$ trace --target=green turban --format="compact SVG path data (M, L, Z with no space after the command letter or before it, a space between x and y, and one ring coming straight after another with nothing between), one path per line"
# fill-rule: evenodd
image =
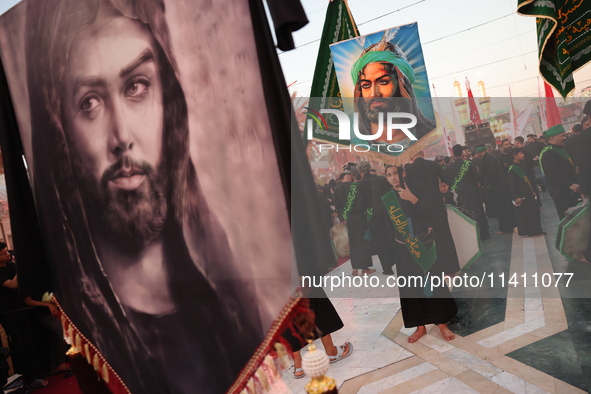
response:
M397 67L403 74L407 76L411 83L415 83L415 73L413 68L406 59L398 56L394 53L390 51L369 51L355 62L351 70L351 75L355 86L357 83L359 72L368 64L376 62L385 62L390 63Z
M487 148L485 147L476 147L475 150L476 153L486 152L487 150Z
M562 124L558 124L558 125L552 127L545 131L544 132L544 136L547 138L565 133L566 131L563 125Z

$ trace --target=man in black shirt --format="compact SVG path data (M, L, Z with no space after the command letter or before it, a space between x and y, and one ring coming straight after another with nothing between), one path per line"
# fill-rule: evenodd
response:
M465 208L473 212L476 216L480 231L481 241L490 238L487 218L483 207L483 203L480 196L479 173L475 164L471 162L462 159L462 146L456 145L452 148L454 157L454 161L450 164L445 169L449 176L449 180L451 181L450 188L456 192L465 204Z
M10 338L9 346L11 350L12 359L15 372L23 374L26 381L31 381L36 373L35 364L25 357L36 354L32 345L32 336L33 338L30 316L27 311L18 292L18 283L16 265L12 260L12 256L8 250L6 243L0 241L0 323ZM40 384L44 386L48 384L47 381L39 380Z
M484 184L490 188L489 198L493 209L498 218L499 228L497 234L511 233L516 226L514 213L504 171L502 166L498 159L492 155L487 153L484 145L480 144L475 147L478 157L481 158L481 165L480 167Z
M591 126L583 129L580 135L579 154L579 171L578 178L580 186L580 192L583 196L588 198L591 194L591 156L588 151L591 144ZM591 121L591 100L586 102L583 113L587 116L584 120ZM584 255L584 259L589 262L591 262L591 233L590 235L587 249Z
M540 154L540 166L545 176L548 187L549 193L553 200L560 219L564 218L565 212L568 208L576 205L579 197L579 188L576 171L571 158L563 149L565 138L565 128L560 124L545 131L544 133L548 141L548 145Z

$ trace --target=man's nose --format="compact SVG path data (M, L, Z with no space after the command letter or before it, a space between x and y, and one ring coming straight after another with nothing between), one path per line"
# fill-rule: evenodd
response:
M370 97L381 97L381 94L379 85L374 83L371 87L370 90Z
M127 151L132 149L134 144L133 137L128 125L129 120L127 119L123 105L119 102L112 102L112 110L111 129L109 145L110 150L115 156L119 156Z

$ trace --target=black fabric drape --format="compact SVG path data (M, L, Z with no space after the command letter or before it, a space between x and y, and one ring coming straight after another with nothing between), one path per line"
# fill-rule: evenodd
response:
M326 227L322 221L322 211L319 204L309 164L307 160L297 124L294 117L291 101L274 45L270 29L261 0L249 0L265 98L287 205L291 220L292 236L300 276L325 274L329 267L334 265L334 256Z
M22 145L18 126L3 65L0 63L0 143L4 166L13 243L18 263L17 267L19 290L21 294L29 294L53 290L55 283L55 272L51 269L45 249L33 196L23 158L24 153Z
M294 42L292 36L292 32L298 30L307 24L308 20L301 4L299 0L267 0L267 4L272 18L275 31L275 35L277 39L277 47L285 52L294 48Z

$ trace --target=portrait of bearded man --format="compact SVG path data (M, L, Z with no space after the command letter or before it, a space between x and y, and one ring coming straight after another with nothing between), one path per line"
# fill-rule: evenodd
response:
M413 114L417 119L417 124L409 130L418 140L437 127L434 121L425 116L418 103L413 87L415 80L415 72L401 48L387 41L385 34L380 41L366 48L352 66L351 75L354 86L354 100L355 110L359 115L359 130L361 134L368 135L376 134L380 127L379 122L381 118L385 124L387 113L400 112ZM370 141L373 146L380 145L387 146L393 144L398 147L407 148L414 142L401 130L394 130L392 138L388 139L385 130L377 140ZM394 123L404 124L408 122L408 118L394 121Z

